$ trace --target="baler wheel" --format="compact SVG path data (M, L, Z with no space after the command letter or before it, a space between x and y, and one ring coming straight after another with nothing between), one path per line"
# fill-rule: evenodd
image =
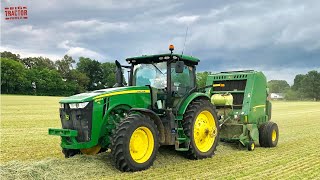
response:
M265 134L266 124L262 124L259 128L259 141L260 147L266 147L265 137L266 135Z
M219 140L219 128L218 119L214 107L208 100L200 99L194 101L190 103L184 115L184 120L183 124L184 132L190 139L189 149L186 153L188 159L201 159L210 157L214 156L213 155Z
M273 122L269 122L266 124L262 125L259 129L259 140L260 146L265 147L273 147L277 146L278 141L279 137L279 130L277 124Z
M116 128L112 137L111 148L112 155L117 169L121 171L138 171L146 169L150 167L153 163L156 157L159 145L159 135L157 127L153 121L147 116L140 114L129 114L125 119L118 124Z
M253 151L255 149L255 145L253 141L249 141L248 145L248 149L249 151Z

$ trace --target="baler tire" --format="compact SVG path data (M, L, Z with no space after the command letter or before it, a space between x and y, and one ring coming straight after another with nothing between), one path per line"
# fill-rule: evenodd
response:
M219 127L217 115L215 111L215 107L207 100L203 99L199 99L190 103L184 115L183 122L183 126L184 132L187 137L189 137L190 141L189 149L185 154L187 158L192 159L201 159L208 158L213 156L219 141ZM202 152L197 146L196 141L194 136L195 124L197 121L198 116L204 112L208 113L210 113L206 114L207 119L208 120L213 117L213 123L212 123L215 127L215 129L212 129L212 132L213 142L211 146L211 139L209 139L209 141L210 142L208 147L202 149ZM203 141L207 141L208 139L206 139ZM209 118L207 116L209 114ZM210 133L210 129L209 132L207 133Z
M249 141L248 145L247 149L248 147L248 151L253 151L255 149L255 145L253 141Z
M260 145L263 147L276 147L278 142L279 136L279 131L278 127L276 123L270 121L262 126L261 127L261 132L259 129L259 133L261 133L261 137L261 139L259 134L259 137Z
M64 153L65 158L69 158L81 153L80 150L76 149L69 149L63 148L62 151L63 155Z
M279 136L279 130L277 124L273 122L268 122L266 126L266 147L276 147L278 142Z
M156 124L147 116L140 114L130 114L119 123L115 129L114 133L111 140L111 151L116 168L124 172L132 171L133 172L147 169L152 166L155 159L159 146L159 133ZM149 146L141 150L141 145L136 147L136 143L148 144ZM143 140L147 140L147 143L144 143ZM130 141L135 137L134 141ZM142 154L142 157L139 156Z
M260 147L266 147L266 135L267 137L266 132L266 124L262 124L259 128L259 141Z

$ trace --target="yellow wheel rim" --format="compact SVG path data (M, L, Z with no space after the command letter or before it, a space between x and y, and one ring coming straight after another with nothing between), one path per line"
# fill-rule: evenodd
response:
M251 145L251 150L254 150L255 146L255 144L253 142Z
M147 161L151 156L154 149L154 138L152 133L149 128L145 127L138 127L133 133L130 139L129 147L130 151L130 154L133 160L138 163L143 163Z
M80 151L84 154L90 155L94 155L98 153L100 151L101 147L102 146L97 145L91 148L81 149Z
M272 141L275 141L277 137L277 135L276 130L273 130L272 133Z
M208 111L202 111L197 117L195 122L194 124L194 128L193 135L195 144L199 151L204 152L206 152L210 150L214 143L215 139L215 138L217 135L217 129L213 115Z

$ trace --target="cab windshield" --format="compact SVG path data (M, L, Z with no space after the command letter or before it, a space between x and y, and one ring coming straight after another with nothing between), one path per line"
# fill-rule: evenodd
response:
M133 85L140 86L142 86L149 85L158 89L162 89L166 88L167 82L167 66L166 62L158 62L160 63L144 64L138 64L134 66L133 75L134 73L133 84Z

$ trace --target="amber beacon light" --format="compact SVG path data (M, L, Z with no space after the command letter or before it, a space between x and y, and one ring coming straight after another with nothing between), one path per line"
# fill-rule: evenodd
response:
M174 50L174 45L170 44L172 45L169 45L169 50L172 51Z

